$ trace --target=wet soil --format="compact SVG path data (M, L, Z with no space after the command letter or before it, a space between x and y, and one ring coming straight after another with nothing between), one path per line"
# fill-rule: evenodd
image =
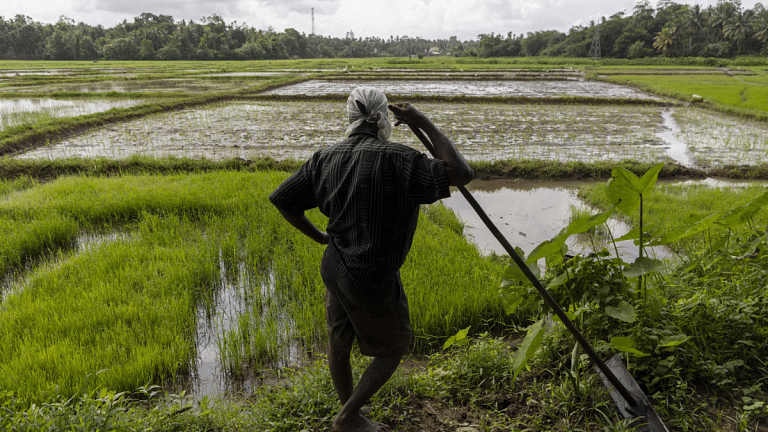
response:
M67 84L48 84L24 86L6 86L0 87L0 92L33 93L73 92L92 93L105 93L109 92L128 93L172 93L181 92L197 94L212 92L218 92L235 89L240 90L252 86L258 85L258 81L252 79L226 80L186 78L166 79L131 81L124 80L102 81L91 83Z
M432 79L475 80L578 80L584 79L584 74L581 70L567 69L533 70L523 69L516 69L489 71L474 71L468 72L445 69L439 70L411 70L389 69L376 69L369 71L349 71L348 76L357 78L378 77L385 76L390 79L413 79L417 80Z
M270 95L293 96L301 95L308 96L319 96L333 94L342 94L347 95L355 88L361 85L374 87L389 95L462 96L478 96L482 97L505 96L512 96L536 98L543 98L565 96L575 96L599 98L622 98L661 101L659 97L644 93L635 89L614 84L594 81L576 80L481 80L474 81L440 80L376 80L362 82L358 80L335 80L331 81L313 80L272 90L263 94Z
M343 102L240 102L156 115L91 131L79 136L52 143L16 156L21 159L53 159L71 157L124 158L135 154L200 158L218 160L236 157L247 159L269 157L276 160L305 159L318 149L342 140L346 125ZM661 107L569 106L495 105L491 104L469 105L424 103L419 105L458 146L467 159L478 161L522 159L593 162L632 159L644 162L674 160L668 153L670 146L656 132L665 128ZM411 133L403 128L396 128L391 139L424 151L421 144Z
M697 165L705 168L729 165L755 165L768 163L768 123L761 121L737 118L699 109L677 109L672 111L672 115L680 130L675 131L676 139L682 142Z
M755 75L755 72L748 70L721 68L697 69L689 69L652 69L630 70L625 69L603 70L598 69L599 77L617 75L702 75Z
M124 108L137 105L142 101L130 100L113 101L97 100L69 100L51 99L31 98L24 99L0 100L0 130L8 126L14 126L28 123L27 119L32 122L37 121L36 115L44 115L50 117L72 117L106 111L113 108Z

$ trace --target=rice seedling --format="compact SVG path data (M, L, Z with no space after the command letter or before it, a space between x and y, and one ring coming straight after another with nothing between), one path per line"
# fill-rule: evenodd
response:
M97 157L120 158L135 154L206 157L212 159L239 157L270 157L278 160L306 158L318 148L332 144L341 138L340 131L344 130L343 104L324 102L242 102L231 104L217 104L204 108L146 117L114 128L104 128L17 156L22 159L73 157ZM643 142L659 143L660 139L646 131L656 129L658 122L657 109L649 107L623 108L590 106L478 105L467 111L459 110L455 104L424 104L423 108L460 146L468 160L499 160L519 158L592 161L600 159L620 160L637 154L642 161L666 160L665 150L657 144L636 154L636 146ZM420 144L412 135L396 129L391 139L419 148ZM296 120L298 116L316 121L317 127Z
M0 101L0 130L8 128L48 121L53 118L64 117L72 117L100 112L119 107L130 107L140 102L130 100L117 102L97 101L65 101L49 99L23 99L19 100Z
M324 287L318 273L322 248L293 230L266 201L266 196L287 174L222 172L208 174L160 176L141 175L108 178L68 177L11 194L0 202L0 211L8 219L1 227L6 238L15 231L19 240L8 240L2 254L9 268L17 268L24 255L41 258L59 241L58 259L34 266L22 284L13 283L3 301L0 367L4 372L3 388L18 389L26 398L71 395L86 389L108 388L128 390L144 384L166 382L187 371L195 356L196 307L209 308L224 284L224 276L244 279L242 295L246 300L227 325L217 326L218 345L227 371L236 375L246 365L257 370L264 364L285 365L323 348L326 339L323 312ZM402 272L411 300L416 351L424 351L468 324L479 331L509 321L495 298L501 265L485 258L462 237L460 226L448 209L436 207L425 210L411 255ZM130 233L77 251L66 247L78 233L108 227ZM323 227L324 217L316 211L309 213L313 221ZM43 234L50 236L49 244L36 239ZM19 242L31 243L25 250ZM435 263L434 256L445 258Z

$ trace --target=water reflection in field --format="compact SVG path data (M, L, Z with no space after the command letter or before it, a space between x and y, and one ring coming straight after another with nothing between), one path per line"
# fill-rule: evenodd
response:
M661 98L631 88L603 82L580 80L453 80L448 79L440 80L392 80L380 79L363 82L356 80L336 80L330 81L312 80L268 91L264 94L293 96L297 95L316 96L331 94L348 94L355 88L361 85L377 88L388 95L409 95L416 94L434 96L465 96L488 97L498 96L515 97L547 97L570 96L608 98L625 98L651 100L661 100Z
M308 158L314 151L343 139L343 132L347 125L343 102L244 102L222 104L153 116L106 127L26 152L18 158L51 159L71 157L92 157L123 158L136 154L155 156L170 156L213 159L270 157L279 160ZM685 145L676 147L655 131L670 129L669 121L673 119L664 108L652 107L503 105L495 104L460 105L456 104L424 103L418 105L458 146L467 159L479 161L514 159L527 159L592 162L632 159L644 162L666 161L686 154ZM411 132L401 127L393 131L392 140L424 150Z
M554 237L571 222L573 209L589 209L587 205L576 196L578 189L583 183L575 182L534 182L506 180L502 181L473 181L467 188L503 234L514 247L520 247L526 255L541 243ZM466 224L465 234L485 253L507 254L500 243L496 240L461 194L455 191L450 198L442 200L444 204L455 212ZM572 236L566 241L571 254L588 254L595 248L600 249L609 246L605 237L595 236L592 243L582 236ZM637 247L630 241L616 243L619 253L625 261L634 261L638 253ZM610 219L607 224L614 237L619 237L627 233L630 229L628 225L616 219ZM666 249L658 248L654 251L645 251L660 258L668 257ZM592 209L592 214L599 212ZM611 244L609 250L614 252Z
M100 100L67 100L36 98L26 98L22 99L0 100L0 130L10 127L33 123L52 118L71 117L96 113L108 110L112 108L123 108L137 105L141 101L129 100L114 101Z

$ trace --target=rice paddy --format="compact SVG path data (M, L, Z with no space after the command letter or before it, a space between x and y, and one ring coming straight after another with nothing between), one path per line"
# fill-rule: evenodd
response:
M591 105L538 105L419 103L420 107L454 140L468 160L483 161L522 159L593 162L631 159L643 162L671 161L686 166L703 168L728 164L763 163L768 155L768 125L762 122L741 120L695 108ZM211 106L155 115L115 126L108 126L37 148L17 156L21 159L100 158L124 158L134 155L189 157L219 160L236 157L246 159L268 157L278 160L304 160L319 148L331 145L341 139L345 124L343 103L327 102L279 102L255 101L222 103ZM396 128L391 139L421 149L421 143L406 130Z
M0 130L21 125L29 125L45 121L52 118L72 117L100 112L115 108L122 108L137 105L138 101L125 100L117 101L91 100L83 101L30 98L32 99L23 99L0 100Z
M93 389L133 390L148 384L176 385L199 396L234 391L247 395L270 376L265 369L300 366L323 352L326 339L319 264L322 249L288 226L265 199L287 173L219 171L210 173L61 178L41 185L28 179L0 183L0 275L0 388L15 390L31 401ZM390 70L340 71L337 63L289 70L278 64L258 70L198 67L157 71L165 78L143 79L150 72L138 68L5 71L0 92L146 93L174 100L174 93L209 93L251 88L274 78L316 76L311 80L209 105L170 110L127 121L113 122L32 148L13 157L20 160L119 159L140 156L225 160L229 159L299 161L341 139L346 123L344 96L359 84L380 88L396 102L420 95L437 99L414 103L452 138L469 161L482 162L521 159L582 162L635 160L643 163L668 162L696 168L764 163L768 149L766 123L739 119L694 106L687 106L629 87L585 79L582 70ZM459 196L422 210L419 229L402 275L410 299L416 352L427 352L467 325L477 332L514 324L497 298L503 264L485 255L500 251ZM474 193L515 246L527 252L565 227L573 212L585 208L573 185L505 182L503 188L473 183ZM39 123L56 116L73 117L138 103L133 101L67 100L0 100L0 129ZM422 150L421 144L404 128L395 129L391 139ZM562 97L605 99L604 103L547 103L540 100ZM571 251L588 252L594 239L572 239ZM536 103L498 103L497 97L529 98ZM614 220L610 229L620 236L630 228ZM92 77L110 74L109 80L82 82L67 79ZM318 212L310 212L311 219L322 228L326 219ZM462 103L462 97L488 99L488 103ZM32 83L33 75L58 82ZM631 244L625 248L627 257L636 252ZM652 102L638 105L625 104L627 100ZM436 97L458 97L448 103Z
M260 371L265 365L286 366L315 355L324 345L323 291L318 264L323 249L287 226L265 198L287 173L218 173L194 175L113 177L108 179L71 177L8 194L0 203L6 271L31 266L24 276L5 285L0 317L0 363L3 389L13 389L31 400L57 393L72 395L86 387L131 390L148 383L172 380L195 373L204 375L203 358L212 354L194 335L204 333L215 340L218 376L241 377L248 371ZM505 321L502 306L495 301L498 279L489 276L501 272L501 264L484 259L474 246L466 242L445 208L426 209L409 261L402 272L414 309L415 350L422 351L469 324L481 328L490 324L489 317L497 317L496 324ZM76 250L70 247L80 234L97 232L105 227L120 232ZM448 301L437 299L471 285L476 290ZM436 265L431 257L449 250L454 258ZM314 211L310 216L320 226L324 224L322 215ZM220 307L234 297L238 306ZM200 355L200 368L194 368Z
M411 95L416 94L428 96L476 96L481 97L504 96L518 96L535 98L563 96L574 96L608 98L626 98L652 100L661 100L657 97L631 88L604 83L579 80L549 80L465 80L461 81L441 79L410 81L406 80L391 80L371 79L362 83L358 80L337 80L329 81L313 80L268 91L263 94L268 95L293 96L299 95L316 96L335 94L348 95L354 88L363 85L379 89L388 95Z
M41 84L33 86L10 86L0 87L0 92L17 93L29 93L42 94L62 92L91 93L97 94L114 92L119 93L185 93L198 94L227 91L233 89L240 89L258 84L253 80L259 76L245 80L232 79L224 80L193 78L175 78L151 80L135 80L101 81L89 83L68 84L64 83L48 84Z

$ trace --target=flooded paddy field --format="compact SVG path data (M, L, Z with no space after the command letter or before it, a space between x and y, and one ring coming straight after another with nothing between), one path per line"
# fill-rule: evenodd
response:
M389 95L458 96L491 97L516 97L547 98L567 96L575 96L601 98L622 98L661 101L659 97L641 92L635 89L607 83L581 80L461 80L442 79L422 80L398 80L374 79L365 81L355 80L311 80L289 86L282 87L263 93L267 95L296 96L319 96L337 94L348 94L355 88L362 85L376 88Z
M15 85L0 86L0 92L35 93L71 92L94 93L118 92L123 93L141 93L158 92L165 93L182 92L198 94L210 92L218 92L235 89L239 90L258 84L263 77L256 76L245 78L218 79L210 78L182 78L147 80L127 80L123 79L111 81L101 81L90 83L75 83L69 84L63 83L19 86Z
M515 247L520 247L526 255L543 242L553 238L569 224L575 211L583 210L596 213L576 195L585 182L557 182L514 180L503 180L489 181L475 180L466 187L506 238ZM491 233L463 196L457 191L452 191L452 196L441 202L454 211L465 224L465 235L485 254L505 255L506 251ZM593 244L586 237L572 236L567 241L569 253L585 255L608 246L607 237L592 238ZM638 251L631 241L623 241L616 244L621 257L626 261L631 262L637 257ZM617 219L613 218L608 220L607 226L616 239L630 231L629 225ZM671 254L664 248L648 249L647 252L660 258L668 258Z
M740 163L760 162L768 144L759 138L768 136L762 123L751 123L694 108L653 106L523 105L421 103L417 106L438 124L471 161L530 159L592 162L631 159L646 162L671 161L688 166L714 166L734 160L727 155L736 154ZM280 102L250 101L184 109L106 126L15 156L22 159L93 158L124 158L135 154L215 159L270 157L278 160L305 159L316 150L339 141L347 124L343 102ZM209 304L196 306L193 323L185 327L196 348L187 383L180 384L196 397L239 391L247 392L259 382L236 379L258 363L240 365L250 337L276 338L280 344L279 356L264 367L297 366L314 347L291 334L294 322L284 313L288 303L308 297L302 294L280 304L281 292L307 275L289 272L315 267L316 255L285 263L286 276L277 279L268 265L255 271L254 262L243 262L236 247L227 249L232 256L224 258L217 244L205 262L212 263L211 278L218 288ZM360 72L360 80L309 81L310 95L345 94L358 85L376 86L390 94L418 94L491 96L504 95L539 97L576 96L643 99L653 97L629 88L580 80L576 73L563 72L561 77L511 71L485 73L386 71L391 80L366 79L384 71ZM580 183L531 183L510 180L491 183L474 180L468 187L514 246L520 246L527 255L538 244L553 237L569 223L573 210L588 208L576 195ZM504 253L462 197L458 193L442 202L466 223L465 235L483 254ZM251 184L238 178L202 194L197 192L210 182L182 185L167 202L189 193L197 193L182 206L179 215L191 209L210 209L200 203L221 195L225 186L238 195ZM281 247L298 235L282 221L265 222L263 214L253 213L232 225L250 233L270 222L280 234L258 232L252 247L259 247L269 239L278 239ZM181 236L168 234L177 229L166 216L147 221L145 248L178 243ZM166 91L179 91L183 82L231 86L255 82L244 78L272 77L256 72L210 72L239 79L201 79L164 80ZM97 209L109 209L104 200L121 197L145 211L146 203L165 192L165 186L143 196L149 188L144 185L126 193L122 187L94 202ZM406 128L396 128L391 139L424 151L422 146ZM71 83L69 91L164 91L159 88L140 90L118 87L108 90L95 86ZM572 237L568 244L570 252L586 254L592 250L591 239ZM87 242L94 254L123 240L122 236ZM616 237L630 230L625 224L612 219L607 226ZM619 253L629 262L637 252L634 245L619 244ZM189 251L198 251L205 242L190 234ZM270 94L291 94L306 83L276 90ZM469 245L462 243L436 249L453 251ZM107 84L143 84L147 81L114 81ZM220 213L240 216L242 207ZM434 271L437 276L456 270L449 268ZM434 250L424 249L429 261L436 255ZM497 294L498 281L493 279L491 292ZM295 252L309 250L303 246L288 248ZM197 234L199 225L184 228ZM157 200L157 208L164 209L165 200ZM597 248L607 245L603 240L597 239ZM62 85L46 85L35 88L56 88ZM663 250L651 253L665 258ZM168 268L179 268L173 260ZM274 251L265 252L271 261ZM265 195L255 201L266 202Z
M675 131L676 138L684 144L699 166L706 167L730 164L735 165L748 165L768 163L768 123L763 121L747 120L718 114L702 110L680 109L672 111L675 122L679 127L679 131Z
M677 69L657 68L634 69L620 68L613 69L609 68L588 68L588 70L594 70L600 76L623 75L650 75L654 76L665 75L733 75L746 76L755 75L754 71L738 69L731 69L723 67L719 68L698 69L682 67Z
M197 76L204 77L270 77L293 76L305 76L310 75L310 73L306 73L283 71L258 71L256 72L233 72L219 73L199 75Z
M227 272L222 261L220 265L222 285L211 306L198 309L196 338L197 354L190 376L176 383L176 388L185 390L195 397L237 393L248 394L257 386L269 381L270 375L255 375L244 371L245 375L235 379L227 370L222 340L227 333L235 332L243 323L238 317L247 315L252 305L248 293L256 289L264 299L274 295L274 276L263 280L253 277L242 265L237 272ZM467 187L502 233L514 247L520 247L527 256L537 245L554 237L572 221L574 211L581 210L594 214L598 212L578 198L577 193L583 182L537 182L506 180L486 181L474 180ZM506 253L461 194L454 190L451 197L441 200L437 205L444 205L453 211L465 225L463 235L485 255ZM614 250L605 229L617 238L630 231L629 225L615 218L610 218L601 233L591 236L572 236L567 240L568 253L585 255L606 248L613 254ZM277 367L300 365L310 359L307 349L290 336L290 317L282 317L278 328L284 349L276 363ZM616 249L623 260L630 263L637 258L638 249L630 240L616 243ZM710 179L703 181L680 183L692 186L697 185L715 188L742 187L748 184L723 182ZM663 260L675 260L674 254L665 247L647 247L644 254Z
M72 117L106 111L113 108L124 108L137 105L142 101L128 100L115 101L97 100L69 100L31 98L23 99L0 100L0 130L10 127L34 123L49 118Z
M750 139L753 154L765 154L768 143L759 139L766 129L762 123L735 122L726 116L701 112L693 108L567 105L523 105L422 103L418 105L455 141L467 159L477 161L516 159L535 159L569 161L618 161L629 158L644 162L673 161L688 166L711 166L733 160L725 157L732 150L720 137L727 126L733 142ZM341 139L346 125L343 102L258 102L229 103L156 115L117 125L108 126L28 151L16 157L24 159L83 157L125 158L132 155L171 156L213 159L271 157L277 160L306 159L318 148L329 146ZM407 129L395 128L391 139L422 150L421 144ZM707 136L711 146L721 146L722 159L711 161L712 149L699 151L696 147Z
M375 68L370 71L350 71L349 76L363 78L371 76L378 76L385 75L389 78L404 79L415 79L419 80L434 79L477 80L580 80L585 77L581 70L569 69L555 69L539 70L517 69L490 71L457 71L448 69L438 70L433 69L427 70L414 70L380 69Z

